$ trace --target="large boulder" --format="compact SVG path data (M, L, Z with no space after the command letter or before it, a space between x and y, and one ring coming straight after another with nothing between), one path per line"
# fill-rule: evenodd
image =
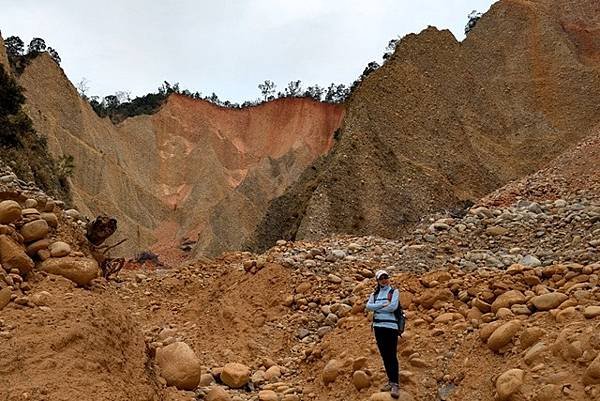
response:
M40 219L24 224L20 231L23 238L26 243L33 242L45 238L48 234L49 230L49 226L46 220Z
M8 200L0 202L0 224L8 224L12 223L21 218L21 214L22 210L20 205L16 201Z
M6 235L0 235L0 262L6 269L10 269L14 268L18 269L21 274L27 273L33 269L34 263L32 259L28 256L23 248L10 237Z
M99 270L98 263L93 259L81 257L65 257L61 258L52 258L45 260L38 265L39 269L48 273L62 276L72 281L81 286L88 285L94 278L98 277Z
M229 363L224 366L220 377L223 383L224 383L231 388L240 388L246 385L249 381L251 372L249 367L245 365L238 363Z
M165 347L157 349L156 354L156 361L161 369L161 376L166 380L168 385L176 387L181 390L193 390L199 385L201 374L201 364L194 352L185 342L175 342Z

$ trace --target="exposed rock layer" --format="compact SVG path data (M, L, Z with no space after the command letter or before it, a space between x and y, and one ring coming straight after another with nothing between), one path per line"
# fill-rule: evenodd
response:
M300 180L281 197L273 201L250 246L255 249L265 249L281 238L319 238L333 233L368 234L397 237L427 213L460 206L466 201L477 199L509 181L533 172L588 134L599 123L600 85L600 10L597 2L588 0L564 2L554 0L506 1L497 2L480 21L464 42L457 42L450 32L429 28L418 35L409 35L401 41L391 59L362 83L348 104L340 140L329 155L304 172Z
M38 131L48 135L50 148L55 155L74 155L75 169L72 184L74 203L84 213L94 215L102 211L117 217L121 236L130 238L126 245L129 253L152 247L159 250L173 249L177 240L200 238L196 253L215 253L227 249L238 248L260 219L270 200L281 193L318 156L327 152L331 148L333 132L340 124L343 113L342 107L315 102L307 99L283 99L241 110L227 109L174 94L156 114L130 118L115 127L108 119L100 119L86 102L81 99L62 71L46 54L32 61L19 79L26 90L28 111Z

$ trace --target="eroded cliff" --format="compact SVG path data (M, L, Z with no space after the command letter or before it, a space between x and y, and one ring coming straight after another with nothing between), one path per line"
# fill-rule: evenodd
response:
M333 133L340 124L344 108L304 99L282 99L245 109L228 109L178 95L172 95L156 114L130 118L117 125L98 117L87 103L78 96L77 92L62 71L47 55L43 54L32 61L18 80L26 90L28 111L39 131L47 134L52 152L57 155L73 155L75 164L72 186L75 205L91 216L103 211L119 218L121 236L129 238L125 252L131 253L150 248L162 251L172 250L185 238L198 242L195 253L217 253L223 250L239 248L259 220L269 201L279 194L317 157L327 152L331 148ZM232 196L234 192L245 197Z

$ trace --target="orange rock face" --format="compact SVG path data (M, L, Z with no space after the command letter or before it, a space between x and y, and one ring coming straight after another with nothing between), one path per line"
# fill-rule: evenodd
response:
M251 232L272 198L281 194L315 158L327 152L332 146L334 132L340 125L344 112L341 106L324 104L307 99L282 99L241 110L218 107L207 102L173 94L156 114L130 118L117 125L98 117L87 103L81 99L60 68L45 54L33 60L18 80L26 90L27 108L37 131L48 136L50 149L56 156L73 155L75 160L75 171L71 181L75 207L92 216L102 211L116 216L119 221L118 236L130 238L123 253L130 254L145 249L172 249L183 237L199 241L196 253L216 253L241 246L246 234ZM236 191L247 198L241 200L233 195Z

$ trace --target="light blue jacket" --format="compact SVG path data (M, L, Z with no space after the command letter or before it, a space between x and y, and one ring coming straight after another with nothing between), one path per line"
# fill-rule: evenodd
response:
M393 312L399 307L399 290L395 288L391 300L387 306L383 306L388 302L388 294L391 289L390 285L380 288L376 299L374 299L374 293L371 294L366 305L367 309L374 312L373 321L374 319L373 327L381 327L394 329L398 329L397 323L395 323L396 319ZM386 320L379 322L376 320Z

